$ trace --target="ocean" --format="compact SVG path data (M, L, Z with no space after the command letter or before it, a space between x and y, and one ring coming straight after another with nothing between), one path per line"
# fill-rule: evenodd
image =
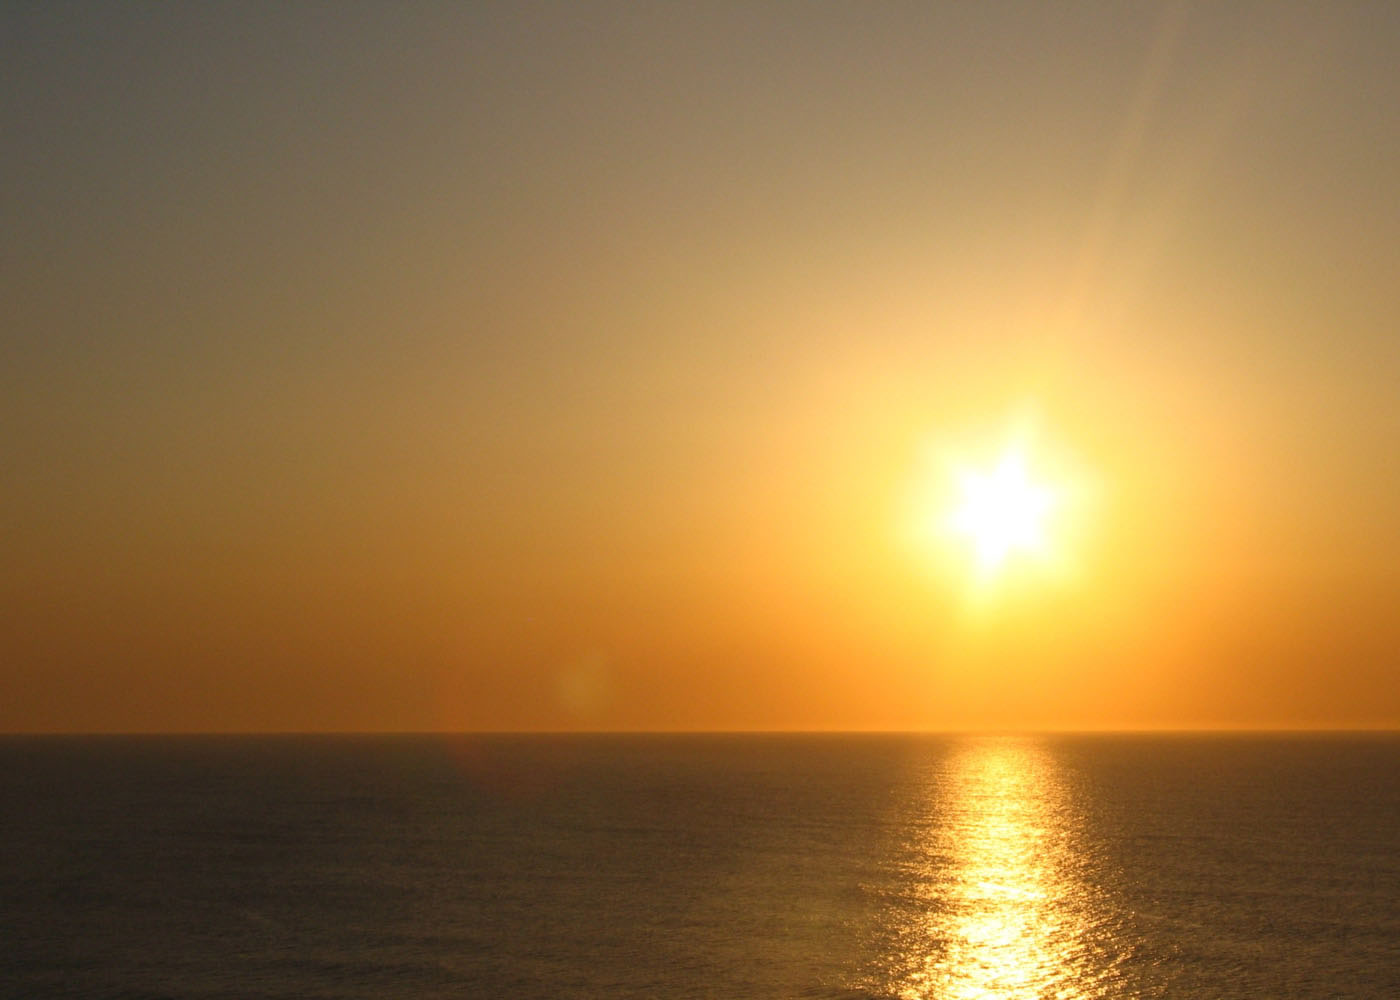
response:
M1003 736L848 735L621 735L0 737L0 994L6 997L235 998L737 998L1400 998L1400 736L1359 734Z

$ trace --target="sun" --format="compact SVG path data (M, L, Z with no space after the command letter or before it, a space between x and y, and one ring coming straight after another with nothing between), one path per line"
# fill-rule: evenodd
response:
M1057 441L1031 410L1029 415L1013 415L1002 428L973 433L940 433L925 439L904 500L901 534L916 571L949 595L962 595L970 612L979 617L1003 606L1059 598L1088 581L1097 551L1092 536L1104 514L1104 482L1075 451Z
M1008 450L988 469L956 468L957 501L947 521L948 529L970 547L973 563L979 576L986 578L994 576L1018 557L1044 557L1048 545L1047 521L1057 505L1056 491L1032 479L1025 456L1020 450Z

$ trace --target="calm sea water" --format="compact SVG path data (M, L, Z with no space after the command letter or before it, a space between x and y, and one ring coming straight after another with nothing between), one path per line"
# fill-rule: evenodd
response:
M805 998L1221 998L1400 997L1400 738L1384 736L1044 737L770 736L0 738L0 994L13 997L348 998L486 997Z

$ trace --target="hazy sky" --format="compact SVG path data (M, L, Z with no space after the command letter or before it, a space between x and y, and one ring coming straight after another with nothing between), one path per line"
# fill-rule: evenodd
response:
M1400 5L1329 3L569 4L10 4L0 12L0 730L894 728L1400 725ZM910 543L909 522L934 517L938 455L983 461L1023 428L1040 471L1089 499L1052 541L1066 572L1008 582L970 613L966 575L947 554Z

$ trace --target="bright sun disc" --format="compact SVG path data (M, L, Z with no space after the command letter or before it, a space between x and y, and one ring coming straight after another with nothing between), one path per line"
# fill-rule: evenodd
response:
M1017 554L1042 555L1047 545L1045 522L1056 503L1054 492L1030 478L1024 456L1013 450L1003 455L989 471L960 468L955 471L959 495L957 506L949 518L948 527L970 545L977 570L983 576L993 575Z

